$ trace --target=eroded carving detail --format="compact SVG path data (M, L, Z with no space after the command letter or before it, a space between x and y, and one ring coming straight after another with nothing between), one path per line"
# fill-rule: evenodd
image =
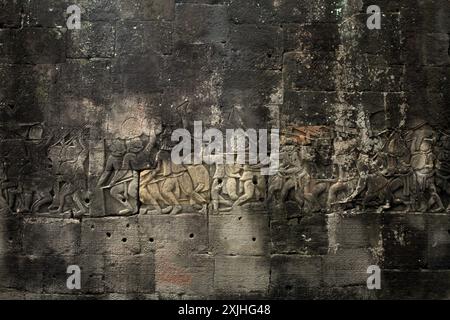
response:
M1 186L2 202L6 202L9 212L24 214L61 214L78 215L85 214L89 205L89 194L87 186L87 169L88 162L87 131L83 129L59 129L47 130L40 124L25 124L12 128L8 128L9 135L4 136L1 146L2 151Z

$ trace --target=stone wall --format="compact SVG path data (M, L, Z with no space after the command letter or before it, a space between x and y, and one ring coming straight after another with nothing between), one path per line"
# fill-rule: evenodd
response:
M450 298L450 136L449 125L450 5L449 0L345 0L2 0L0 10L0 298L35 299L39 298L158 299L212 298L341 299ZM279 129L281 134L280 170L276 175L265 177L252 165L176 165L170 162L171 134L177 127L192 130L194 121L202 121L205 128L234 129ZM382 9L381 30L368 30L366 8L374 3ZM67 7L72 4L81 6L81 30L66 29ZM66 288L68 265L81 267L82 285L78 291ZM381 267L381 290L367 290L367 268L372 265Z

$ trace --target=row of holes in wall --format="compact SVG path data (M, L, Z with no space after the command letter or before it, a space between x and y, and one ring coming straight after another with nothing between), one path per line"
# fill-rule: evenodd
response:
M107 238L111 238L112 234L109 232L106 233ZM192 232L190 235L189 233L189 238L193 239L195 236ZM127 242L127 238L122 238L122 242ZM154 238L149 238L149 242L154 242ZM94 230L95 228L95 226L93 225L91 225L91 230ZM252 237L252 241L255 242L256 240L256 238L254 237ZM130 224L127 224L126 227L129 228L130 226ZM241 218L243 217L239 217L239 220L243 219ZM450 230L449 231L450 233Z
M111 238L112 234L110 232L106 232L106 234L107 238ZM190 233L189 236L190 239L193 239L195 237L194 233ZM122 238L122 242L127 242L127 238ZM154 238L149 238L149 242L154 242ZM91 225L91 230L94 230L95 228L95 226L93 225ZM254 242L256 241L256 237L252 237L252 241ZM130 226L131 225L127 224L126 227L129 228Z

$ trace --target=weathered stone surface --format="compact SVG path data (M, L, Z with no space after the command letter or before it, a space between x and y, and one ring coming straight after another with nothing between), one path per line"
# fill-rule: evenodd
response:
M432 269L439 269L443 268L447 269L450 265L450 217L443 215L429 215L427 218L427 225L428 237L427 241L428 245L428 253L427 257L428 267Z
M311 219L306 218L299 221L297 219L293 219L282 221L272 221L270 226L271 230L272 248L272 253L283 253L287 254L292 253L296 253L306 255L322 255L327 253L328 247L328 240L326 234L326 223L323 217L309 218Z
M369 0L257 0L77 0L81 13L81 30L67 29L69 0L0 1L0 299L184 299L237 298L312 299L449 298L450 240L449 227L450 193L450 94L449 53L450 7L448 0L410 1L378 0L381 11L381 29L367 28ZM202 121L203 132L214 127L225 133L227 129L257 130L280 129L279 166L275 175L261 176L260 164L174 164L170 155L177 142L170 138L177 128L187 130L192 136L185 141L198 143L202 138L192 135L195 121ZM382 269L381 290L369 290L366 285L368 266L377 265ZM66 287L68 265L81 267L81 290L71 290ZM235 156L232 150L215 150L214 158L224 153ZM202 151L206 153L209 138L204 138ZM275 156L276 144L268 150Z
M78 220L56 219L49 220L44 218L26 218L23 223L23 249L25 254L32 255L43 256L55 254L62 255L74 255L79 254L81 238L81 224ZM58 238L58 242L54 240Z
M1 8L0 23L1 23L3 27L16 27L20 26L21 18L21 8L23 4L22 1L3 1L1 4Z
M215 260L214 287L218 295L229 296L236 296L245 294L249 296L256 295L254 296L266 295L269 284L269 275L270 263L269 259L262 257L227 256L226 256L217 256Z
M85 254L99 254L130 255L139 254L141 250L139 240L138 227L138 221L136 217L127 218L127 217L110 217L106 218L101 218L83 219L81 226L81 251Z
M146 255L108 255L105 261L105 272L104 276L106 292L123 293L153 293L155 289L155 262L154 257Z
M67 44L67 56L71 58L90 58L94 57L105 58L111 58L114 56L115 38L115 30L114 26L110 24L84 22L82 30L70 30L67 34L68 39Z
M210 231L209 237L210 241L211 249L214 254L239 255L264 255L268 253L269 228L268 217L263 215L249 215L244 214L240 215L225 215L211 216L209 221Z
M405 216L399 215L385 215L383 219L383 225L382 230L383 238L384 260L383 264L385 268L392 268L394 269L403 267L410 268L418 268L427 266L428 237L426 227L426 216L410 214Z
M282 28L274 26L266 26L262 27L253 25L236 25L230 31L230 43L231 57L230 66L234 68L255 69L272 69L277 70L281 68L282 55L283 51L282 36Z
M226 19L226 7L222 5L185 4L176 4L176 15L174 27L175 29L175 41L193 44L212 43L219 43L227 40L228 34L228 25Z
M322 257L306 257L295 255L273 255L271 258L271 268L270 291L271 296L276 297L287 297L296 298L300 297L307 298L310 290L312 291L322 286Z
M209 243L208 230L208 221L206 217L202 215L192 214L182 214L177 216L167 215L139 215L139 234L141 249L146 252L151 252L157 250L163 250L177 254L186 255L192 253L203 253L207 252Z
M332 75L334 67L333 65L336 58L334 53L314 53L314 54L302 52L292 52L284 54L283 78L285 89L295 91L333 91L335 88L335 83Z
M284 93L284 103L282 107L283 111L282 111L290 121L304 125L326 125L331 121L329 105L336 101L336 94L333 92L327 92L321 91L317 92L313 91L292 91L286 90ZM298 116L294 116L294 114L301 114Z
M347 216L336 214L329 215L327 220L328 228L328 237L330 240L329 246L331 250L336 249L335 250L353 248L369 248L376 249L382 245L381 228L380 224L382 220L378 214L363 213L355 216Z
M61 29L51 28L27 28L25 29L6 29L1 31L0 37L3 41L1 56L2 60L10 63L29 64L55 64L65 62L66 57L65 52L65 37L64 33ZM54 46L51 47L46 44L53 43Z
M214 260L211 256L204 254L185 254L187 253L176 254L172 251L162 249L155 254L156 264L155 276L156 282L156 291L164 297L170 296L170 294L195 297L207 297L213 294L213 289L215 264Z
M172 33L171 24L164 22L142 21L124 21L118 23L116 39L117 43L116 52L119 55L135 54L133 55L147 54L150 52L156 52L162 54L169 54L172 46Z
M0 218L0 239L2 239L0 242L0 255L16 254L21 252L22 247L22 243L23 225L22 220L13 218Z
M335 252L332 252L323 259L323 272L324 282L326 286L337 287L355 285L366 285L368 276L367 271L370 266L379 264L376 258L368 249L342 249Z
M22 8L24 15L24 23L28 26L40 26L49 28L62 27L66 27L66 21L67 15L66 10L72 3L67 0L56 1L48 0L38 0L34 1L12 1L18 6L19 3L22 3Z
M72 60L58 68L58 76L56 81L57 91L57 100L60 106L61 120L62 121L73 126L92 121L94 120L94 116L90 114L96 106L105 104L110 99L112 92L111 61L107 60ZM77 104L78 108L76 113L72 112L63 107L62 101L68 103Z
M130 1L122 0L117 1L118 5L118 10L120 15L122 19L139 20L141 21L146 20L173 20L174 16L175 0L152 0L148 1L140 0L134 0Z
M389 270L382 273L383 289L378 292L377 296L382 299L395 297L399 299L449 299L450 293L448 289L449 285L449 272L445 270L440 271L426 270L421 271L417 270L411 271L401 271Z

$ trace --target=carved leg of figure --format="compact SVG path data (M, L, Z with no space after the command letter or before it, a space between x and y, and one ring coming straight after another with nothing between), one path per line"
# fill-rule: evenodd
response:
M226 190L231 200L236 201L239 197L237 190L237 182L235 178L227 178L226 181Z
M337 182L331 186L329 192L328 199L327 203L330 208L334 205L337 200L338 196L339 193L345 190L347 190L347 188L346 184L340 181L338 182Z
M178 182L181 189L183 193L187 195L189 199L191 205L199 207L197 209L201 210L204 204L207 203L206 199L201 195L199 193L204 187L203 183L198 185L194 188L193 181L187 172L180 177L178 178Z
M150 184L143 188L141 188L141 200L146 204L151 204L154 208L154 210L145 210L144 214L150 213L151 214L169 214L173 207L169 205L169 204L162 196L160 192L160 186L156 183L152 183L154 184ZM162 203L168 206L166 208L162 209L159 203Z
M275 197L275 193L280 190L275 186L271 185L270 187L269 185L267 199L270 203Z
M222 191L222 183L218 181L220 180L218 179L214 179L212 185L211 190L212 208L214 212L218 212L219 211L220 199L219 201L220 194L221 189Z
M54 195L52 199L52 203L50 205L48 209L51 210L57 210L57 209L59 206L60 187L60 183L58 179L57 181L55 181L53 188Z
M298 191L294 193L295 202L296 201L300 209L301 207L302 211L305 204L305 201L307 197L308 196L301 191L302 190L296 190Z
M281 191L282 187L282 180L280 176L276 175L277 176L270 177L269 180L269 185L267 197L268 202L271 202L272 200L277 198L276 195L277 192Z
M290 191L295 188L295 181L291 179L288 179L283 186L283 187L280 194L280 200L283 202L287 200Z
M138 197L138 179L136 178L129 183L128 189L128 193L129 197L133 199L137 199Z
M439 196L433 181L431 185L430 183L430 198L428 204L428 208L432 208L436 203L436 208L431 210L433 212L441 212L445 210L445 208L441 199L440 196Z
M13 211L16 205L17 196L16 192L13 191L6 194L8 194L7 201L8 199L8 207Z
M39 210L42 206L43 205L52 201L52 197L50 193L47 191L43 191L45 192L39 192L38 195L39 199L36 201L34 203L31 207L31 212L33 212L34 213L39 211Z
M73 190L73 185L69 183L65 183L60 190L59 195L59 203L58 201L59 207L58 205L57 212L59 213L63 213L66 201L66 197L72 194L75 190Z
M24 191L23 197L23 201L21 206L18 210L19 213L24 213L31 212L31 209L33 197L33 192L31 191Z
M234 203L233 207L236 207L244 204L251 199L252 199L255 193L255 189L256 189L254 184L253 181L249 180L250 181L245 181L244 186L244 195L243 195Z
M120 211L119 210L119 214L127 214L133 212L133 208L129 201L128 200L128 189L125 182L115 186L111 188L110 193L112 197L123 204L126 208Z
M169 202L170 204L174 206L171 213L173 214L177 214L182 211L182 207L176 197L174 193L174 192L178 187L178 179L176 178L168 178L168 179L164 181L161 188L162 194Z
M257 180L256 189L256 196L257 200L259 200L264 201L266 197L266 192L267 184L264 176L258 176Z
M124 188L123 184L113 186L110 190L110 193L113 198L122 203L126 203L127 201L127 200L124 194Z
M162 209L159 204L155 197L150 193L149 193L147 197L147 198L152 206L153 204L154 209L156 214L160 214L162 213ZM157 196L161 197L161 195L159 193L159 189L158 192L159 195L156 195ZM148 213L148 211L144 212L147 213Z
M314 210L320 210L324 208L319 200L320 196L325 192L327 188L327 184L325 183L317 183L313 188L311 194L311 202L312 200Z
M133 214L137 212L138 185L138 179L136 178L129 183L128 187L124 193L126 196L127 194L125 205L128 207L125 209L120 211L119 213L122 214Z
M2 213L8 211L9 211L8 201L5 199L7 198L3 196L4 192L3 191L5 190L1 189L0 190L0 213Z
M76 190L72 196L72 198L74 202L78 208L78 210L74 213L75 217L77 217L82 216L82 215L87 213L87 209L83 202L81 198L80 191L78 190Z

